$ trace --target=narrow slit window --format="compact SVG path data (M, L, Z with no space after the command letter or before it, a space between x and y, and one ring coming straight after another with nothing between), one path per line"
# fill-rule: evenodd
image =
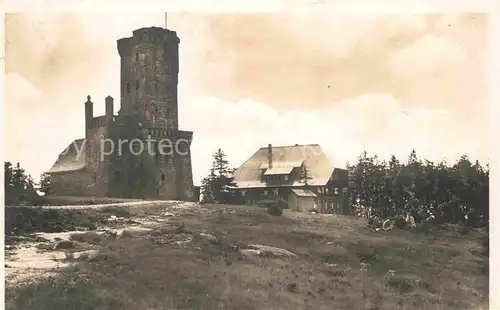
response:
M136 80L136 90L140 89L139 88L139 80Z
M161 180L164 181L165 181L166 177L165 174L162 174L161 176Z
M137 52L135 55L136 61L140 60L139 59L139 55Z

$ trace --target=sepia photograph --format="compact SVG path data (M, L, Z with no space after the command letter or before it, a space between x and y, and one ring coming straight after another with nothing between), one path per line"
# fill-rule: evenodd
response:
M5 306L7 310L56 309L257 309L409 309L489 309L489 210L490 140L489 102L490 20L487 13L468 12L398 13L340 12L319 9L264 12L142 11L21 12L4 14L4 102L3 107Z

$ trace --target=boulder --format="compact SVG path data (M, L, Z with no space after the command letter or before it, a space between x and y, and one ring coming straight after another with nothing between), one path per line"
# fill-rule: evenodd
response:
M255 245L249 245L244 249L240 250L241 253L248 256L249 255L263 256L280 257L296 257L297 255L287 250L275 247L268 246L262 245L257 245L253 244Z

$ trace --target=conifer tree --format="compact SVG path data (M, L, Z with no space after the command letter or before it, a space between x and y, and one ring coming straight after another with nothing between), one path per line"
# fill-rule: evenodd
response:
M45 195L50 195L52 191L51 180L50 175L46 173L45 173L41 175L40 180L40 191L44 192Z
M229 163L224 152L219 148L213 156L212 164L210 172L210 175L202 180L202 184L201 193L203 197L202 201L206 203L212 202L219 203L230 203L234 201L235 193L234 189L237 185L234 181L233 170L229 168Z

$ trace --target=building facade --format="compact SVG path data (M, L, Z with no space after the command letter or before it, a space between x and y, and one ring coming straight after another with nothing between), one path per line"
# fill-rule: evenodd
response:
M270 143L267 147L261 148L239 167L234 171L234 178L237 185L237 189L249 205L254 205L280 198L288 201L290 208L302 211L308 211L313 205L318 212L327 213L350 214L347 202L349 181L347 170L333 167L319 145L315 144L307 145L281 146L273 147Z
M113 98L109 96L105 99L105 115L94 117L93 104L89 95L85 104L85 139L76 139L60 154L58 159L48 173L50 174L54 195L71 196L113 197L190 200L195 198L194 192L190 149L193 133L179 129L178 100L177 90L179 70L179 38L175 31L156 27L136 29L132 37L124 38L116 41L121 62L120 82L121 88L120 110L115 116Z

